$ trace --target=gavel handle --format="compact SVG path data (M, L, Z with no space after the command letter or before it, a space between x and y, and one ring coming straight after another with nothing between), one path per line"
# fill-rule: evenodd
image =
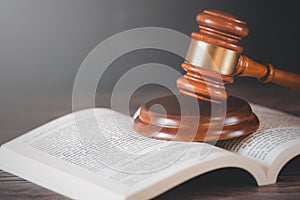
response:
M265 83L271 82L290 88L300 90L300 75L289 72L283 71L284 70L275 69L273 65L269 64L264 65L254 61L247 57L248 56L241 55L239 59L238 64L236 70L236 75L243 76L249 76L258 78L261 81Z

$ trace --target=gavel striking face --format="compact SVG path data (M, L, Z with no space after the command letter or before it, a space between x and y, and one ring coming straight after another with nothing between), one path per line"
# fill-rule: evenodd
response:
M225 83L232 83L234 75L256 77L263 82L272 82L295 89L300 89L300 75L295 74L276 69L270 64L264 65L256 62L241 54L243 49L238 43L241 39L247 35L249 31L245 22L229 14L217 11L207 10L202 13L198 14L196 19L199 25L200 31L196 33L191 33L191 42L186 56L186 60L181 66L187 73L182 77L177 80L177 86L182 94L178 95L172 95L154 99L141 106L140 112L134 123L134 127L135 131L145 136L158 139L168 140L191 141L213 141L229 139L248 135L257 130L259 126L259 120L250 107L249 103L237 97L228 95L225 88ZM165 111L151 109L153 105L161 105ZM195 100L198 104L196 110L192 103ZM180 109L181 105L184 105L184 112ZM185 134L178 134L179 130ZM180 105L178 105L178 99L180 99ZM212 107L218 108L212 111ZM199 113L194 111L199 109Z
M225 86L226 83L233 83L233 75L256 77L263 82L273 82L288 87L296 89L300 89L300 75L295 74L276 69L270 64L264 65L256 62L241 54L244 49L238 43L242 38L248 35L249 31L245 22L232 15L218 11L207 10L197 15L196 20L199 25L200 31L191 33L192 39L187 53L186 60L181 66L187 73L181 78L177 79L177 86L181 93L203 100L215 103L219 103L227 99L229 95L226 91Z

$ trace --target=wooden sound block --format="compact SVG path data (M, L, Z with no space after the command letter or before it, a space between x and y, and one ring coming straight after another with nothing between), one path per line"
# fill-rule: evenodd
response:
M134 122L134 127L135 131L142 135L153 138L165 140L186 141L209 141L230 139L247 135L252 133L259 128L259 121L257 117L253 112L249 104L245 101L237 97L229 96L226 104L213 104L209 102L200 100L184 95L172 95L155 99L148 102L142 106L139 115ZM199 107L195 110L195 105ZM183 108L179 106L184 104Z

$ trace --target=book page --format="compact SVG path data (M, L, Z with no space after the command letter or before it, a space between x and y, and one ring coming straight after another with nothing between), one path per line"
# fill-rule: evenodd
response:
M218 142L218 146L225 149L229 150L241 155L255 160L268 168L275 167L281 168L288 160L300 153L298 149L300 144L300 118L295 116L256 105L251 105L254 112L258 117L260 121L260 126L258 130L254 133L248 136L226 141ZM278 158L282 155L282 158ZM294 148L298 146L295 150ZM277 166L273 166L276 164Z
M144 137L135 133L132 128L133 120L128 116L106 109L91 109L77 112L77 118L72 113L66 116L49 123L26 134L2 146L1 148L30 159L59 171L88 182L94 186L101 187L103 191L111 191L121 196L129 197L133 195L141 197L158 195L171 187L197 175L211 170L230 166L243 168L248 171L253 172L255 177L260 184L264 184L266 181L264 172L262 168L232 153L205 143L197 143L177 142L157 140ZM33 176L38 174L43 177L42 168L33 172L29 171L26 177L30 177L34 181ZM22 176L23 169L15 167L15 171ZM60 187L60 192L65 192L66 185L64 188ZM55 184L51 189L57 191ZM72 197L77 194L73 192L71 196ZM165 183L159 186L160 181ZM61 177L64 181L68 178ZM42 180L36 182L41 184ZM7 165L6 169L12 166ZM95 197L96 200L99 196Z

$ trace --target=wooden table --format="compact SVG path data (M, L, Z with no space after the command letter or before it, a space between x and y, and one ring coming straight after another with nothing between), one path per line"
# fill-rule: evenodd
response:
M230 199L235 198L242 199L300 199L300 155L286 165L280 174L277 183L269 186L257 187L253 178L247 172L237 169L225 169L219 170L202 175L178 186L156 198L157 200L164 199L221 199L226 198ZM1 105L0 132L0 142L1 144L30 130L41 125L50 120L54 119L67 113L71 112L71 94L40 94L38 95L25 97L12 107ZM234 85L229 87L230 94L240 97L248 101L260 104L300 116L300 92L291 90L271 84L265 85L256 82L256 80L244 82L240 80ZM10 174L0 170L0 200L17 199L67 199L67 198ZM134 94L130 107L131 113L141 104L154 96L159 96L166 93L161 90L148 88ZM109 107L110 103L110 94L105 93L97 94L97 106L102 106Z

